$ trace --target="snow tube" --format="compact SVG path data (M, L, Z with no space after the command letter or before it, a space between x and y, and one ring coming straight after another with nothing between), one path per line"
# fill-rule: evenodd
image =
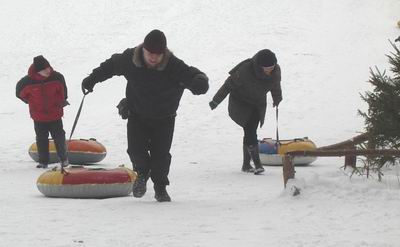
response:
M284 154L288 152L295 151L307 151L316 149L316 145L310 140L306 137L302 138L298 138L289 140L279 140L280 144L278 146L275 140L269 138L265 138L259 142L260 158L262 164L267 165L282 165L283 160L282 159ZM298 156L293 158L293 165L309 165L317 159L316 157L304 156Z
M99 162L105 158L106 154L106 150L104 146L95 139L91 138L89 139L74 139L67 141L68 151L67 153L70 164L90 164ZM55 145L53 140L49 140L49 163L55 163L59 162L59 158L58 158ZM32 159L37 162L39 159L36 142L30 146L29 150L29 154Z
M64 169L64 174L59 170L49 170L40 175L37 181L37 187L40 192L47 197L76 198L106 198L126 196L132 192L132 187L136 177L136 173L128 168L122 167L111 169L92 169L81 167L73 167Z

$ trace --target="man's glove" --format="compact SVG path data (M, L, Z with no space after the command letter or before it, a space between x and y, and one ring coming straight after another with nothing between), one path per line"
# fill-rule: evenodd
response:
M195 75L194 75L192 79L190 81L186 82L181 82L180 85L185 88L189 89L194 95L198 95L205 94L208 90L209 86L208 85L208 77L203 73L199 73Z
M123 98L119 103L117 106L119 115L120 115L122 119L127 119L129 116L129 112L127 99L125 98Z
M273 102L273 107L278 107L280 103L280 101L276 101L278 102Z
M212 111L213 110L218 106L218 103L214 101L210 101L209 104L209 105Z
M93 80L92 80L90 76L89 76L84 79L83 79L81 87L82 89L83 94L85 94L85 95L91 92L93 92L94 85L97 83Z

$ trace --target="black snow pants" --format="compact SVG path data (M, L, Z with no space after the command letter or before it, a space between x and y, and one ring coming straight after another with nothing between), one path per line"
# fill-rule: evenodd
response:
M134 168L138 173L149 174L154 184L162 186L165 185L169 185L168 175L169 173L171 158L170 150L173 137L175 122L175 116L171 116L159 119L151 119L142 117L136 114L132 114L128 119L127 129L128 143L128 153Z
M61 161L65 161L67 158L67 153L65 133L63 126L62 119L50 122L44 122L34 121L34 127L36 134L36 141L39 157L39 163L44 164L49 164L49 131L54 142L57 150L57 154Z
M254 145L258 145L257 133L257 129L260 121L259 113L258 113L257 109L254 109L248 121L244 127L243 126L244 133L243 144L247 146Z

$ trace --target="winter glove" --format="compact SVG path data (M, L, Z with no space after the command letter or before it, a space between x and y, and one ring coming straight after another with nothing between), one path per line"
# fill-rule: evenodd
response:
M199 74L195 74L190 81L186 82L180 83L183 87L188 89L195 95L200 95L206 93L208 89L208 77L203 73L197 73Z
M127 119L129 116L129 111L128 107L127 100L126 98L123 98L119 103L117 106L119 115L120 115L122 119Z
M400 35L396 40L395 38L395 42L400 42Z
M82 91L85 95L91 92L93 92L94 85L97 83L89 76L84 79L83 79L81 87L82 87Z
M210 101L209 104L210 107L212 111L213 110L218 106L218 103L213 100L214 101Z
M273 107L278 107L281 101L280 99L279 101L273 102Z

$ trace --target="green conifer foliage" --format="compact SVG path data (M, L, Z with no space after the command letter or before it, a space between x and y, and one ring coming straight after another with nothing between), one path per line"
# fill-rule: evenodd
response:
M391 43L394 49L392 53L387 56L389 60L391 75L387 75L386 71L380 72L377 67L375 73L371 68L371 75L368 82L372 84L374 88L373 91L368 91L360 97L368 104L369 107L367 112L358 111L360 115L364 117L365 121L365 128L370 137L368 148L385 148L400 149L400 50L395 44Z

